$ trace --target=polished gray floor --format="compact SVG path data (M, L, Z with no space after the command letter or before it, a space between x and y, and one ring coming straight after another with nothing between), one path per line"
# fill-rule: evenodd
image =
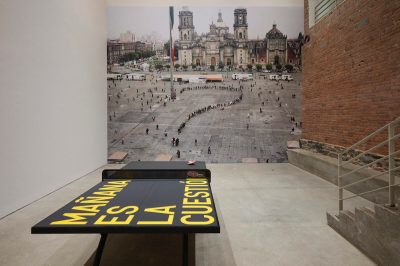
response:
M366 266L375 264L334 231L326 225L326 211L336 212L337 206L337 191L335 186L317 177L288 164L246 164L209 164L213 177L212 186L221 224L221 234L196 235L196 265L244 265L359 265ZM0 265L85 265L96 248L99 237L92 235L30 235L31 226L98 182L100 181L100 169L0 220ZM166 254L161 247L160 253L154 252L148 258L148 264L135 264L135 247L131 247L133 252L124 252L125 245L105 247L122 253L105 254L105 261L114 265L125 265L129 262L133 265L158 265L154 263L163 256L180 256L180 252ZM347 204L346 206L368 204L360 199ZM109 260L111 255L115 255L115 261ZM118 241L113 240L112 245L118 245ZM162 245L157 242L151 245ZM167 250L174 250L170 246Z

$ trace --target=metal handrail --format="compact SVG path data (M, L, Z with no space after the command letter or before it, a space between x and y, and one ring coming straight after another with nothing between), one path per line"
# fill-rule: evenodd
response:
M400 184L399 182L399 184L395 184L382 187L372 190L367 191L362 193L356 194L342 199L345 200L357 197L363 195L374 192L384 189L392 187L399 186Z
M364 138L354 144L343 151L340 153L342 154L346 153L351 150L360 145L361 144L365 143L366 141L382 132L387 129L388 125L385 125L385 126L381 128L370 134Z
M400 117L398 117L391 122L380 128L362 139L354 144L343 151L340 153L342 154L346 153L352 149L353 149L357 146L365 142L369 139L375 136L383 131L389 127L389 125L394 125L392 124L400 123Z
M382 172L378 174L370 176L366 178L356 181L352 183L350 183L339 188L346 188L354 185L360 183L367 181L371 179L376 178L385 174L389 172L389 170ZM394 171L400 169L400 165L399 167L397 167L391 170Z
M374 164L384 160L395 154L400 153L400 150L393 153L394 154L384 156L376 160L369 163L358 168L346 173L342 175L339 175L338 178L343 178L343 177L358 171L368 167ZM343 163L341 166L343 167Z
M374 146L368 150L363 152L358 155L354 157L349 160L346 160L346 161L342 163L342 167L343 166L353 161L354 160L359 158L364 155L369 153L375 149L379 148L383 146L389 142L391 140L395 140L400 137L400 134L397 134L392 138L384 141Z
M343 210L343 201L349 199L384 189L389 188L389 196L388 198L389 206L395 206L395 198L394 187L400 185L400 184L395 184L394 171L400 169L400 166L395 167L394 155L399 154L400 150L396 151L395 142L396 139L400 138L400 134L395 135L395 128L400 122L400 117L398 117L384 126L378 129L354 144L342 151L338 153L338 175L337 173L338 181L339 207L339 211ZM356 184L362 183L385 174L388 173L388 185L386 186L356 194L345 198L343 196L343 189L350 187ZM346 173L342 175L342 167L366 154L370 153L370 152L387 144L388 146L388 155L384 156L369 163ZM343 185L342 184L344 177L348 176L379 162L380 162L386 159L389 161L389 166L387 171L358 180L349 184ZM354 149L356 147L366 142L372 138L385 131L386 129L388 133L387 138L366 151L364 151L348 160L343 162L343 155Z

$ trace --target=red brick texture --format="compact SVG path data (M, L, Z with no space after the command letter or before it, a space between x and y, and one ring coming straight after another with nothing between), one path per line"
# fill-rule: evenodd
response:
M348 147L400 115L400 0L346 0L310 29L308 23L308 0L305 0L305 33L310 36L310 41L303 46L302 55L303 68L302 81L304 95L302 105L303 127L303 138L306 139ZM386 136L382 135L372 142L382 139Z

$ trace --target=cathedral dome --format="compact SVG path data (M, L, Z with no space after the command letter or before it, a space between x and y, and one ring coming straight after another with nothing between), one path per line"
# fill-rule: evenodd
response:
M222 15L221 11L219 11L218 15L218 19L216 25L217 28L225 28L228 26L223 22Z
M228 26L223 22L217 22L216 25L217 28L224 28Z
M273 27L266 35L267 40L268 39L285 38L285 37L279 29L277 29L276 25L274 22Z

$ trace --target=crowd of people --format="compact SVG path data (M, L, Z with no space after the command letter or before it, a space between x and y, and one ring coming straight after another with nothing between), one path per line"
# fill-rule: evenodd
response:
M212 85L197 86L191 87L189 86L181 88L180 92L181 94L186 91L200 90L211 89L228 90L226 91L236 92L240 91L241 92L243 88L242 86L239 86L239 88L235 87L232 85L220 85L218 86L214 84Z
M226 106L227 107L233 105L242 101L243 97L243 93L241 93L240 96L231 101L225 103L221 103L209 105L205 107L201 108L198 109L189 114L188 115L186 120L180 124L178 130L179 135L183 129L188 121L189 121L196 116L209 111L212 110L217 109L224 110Z

